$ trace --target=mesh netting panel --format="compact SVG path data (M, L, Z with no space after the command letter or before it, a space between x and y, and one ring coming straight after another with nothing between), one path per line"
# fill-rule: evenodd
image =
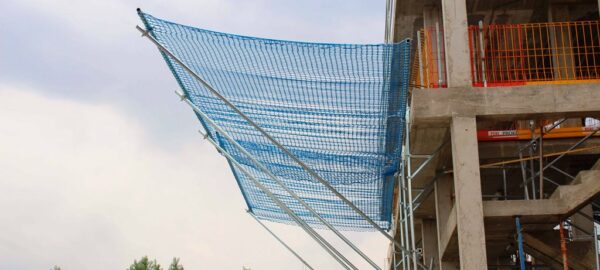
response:
M362 45L307 43L255 38L215 32L172 23L141 13L145 26L158 41L293 153L326 180L383 228L389 228L394 181L400 155L408 82L410 45L408 40L396 44ZM191 101L220 125L229 134L331 223L340 229L371 230L370 225L324 186L315 180L296 163L205 88L172 59L163 54L176 79ZM301 217L313 226L322 227L318 220L305 209L228 141L200 119L209 135ZM280 209L240 171L232 168L248 207L261 219L292 224L291 219Z

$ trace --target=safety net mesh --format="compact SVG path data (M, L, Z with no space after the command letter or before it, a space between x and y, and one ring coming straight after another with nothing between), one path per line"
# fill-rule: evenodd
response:
M358 45L296 42L241 36L205 30L173 23L139 12L145 27L155 39L312 169L383 228L389 228L390 224L395 171L399 170L408 85L410 44L409 40L394 44ZM371 230L372 226L302 168L208 90L171 58L163 53L164 58L187 97L206 114L329 222L340 229L355 230ZM318 220L221 134L199 116L207 133L299 216L312 226L322 227ZM232 170L249 209L260 219L293 224L291 218L272 201L241 172L232 166Z

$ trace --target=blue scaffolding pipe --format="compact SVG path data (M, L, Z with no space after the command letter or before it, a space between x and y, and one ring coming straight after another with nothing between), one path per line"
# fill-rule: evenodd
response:
M518 217L515 217L516 229L517 233L518 251L519 256L520 268L522 270L526 270L525 263L525 259L523 243L522 229L520 221L520 217L516 216Z

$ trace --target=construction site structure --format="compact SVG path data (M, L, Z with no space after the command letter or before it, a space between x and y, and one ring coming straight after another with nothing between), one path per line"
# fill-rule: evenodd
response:
M600 209L600 118L600 35L599 4L598 0L523 0L387 0L386 42L390 43L409 38L413 39L410 104L403 161L406 165L395 193L392 233L409 250L399 250L391 243L389 248L388 269L422 269L424 265L431 269L600 269L595 212Z

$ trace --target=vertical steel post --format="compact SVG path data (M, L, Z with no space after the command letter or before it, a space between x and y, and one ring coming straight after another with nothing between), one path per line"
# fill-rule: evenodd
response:
M395 270L396 270L396 265L397 255L395 250L395 246L393 245L391 245L392 252L392 256L390 264L392 265L390 266L394 266L390 269Z
M421 42L422 44L421 35L421 31L417 31L417 50L418 56L419 74L420 84L420 88L424 88L423 66L422 51Z
M402 237L400 240L403 246L410 247L409 240L409 233L408 231L406 209L407 209L406 202L406 193L404 170L406 166L405 163L405 158L404 149L402 149L401 164L402 162L401 170L399 175L400 179L399 184L400 184L399 191L399 199L401 202L401 213L399 219ZM410 263L405 259L410 256L410 252L403 250L402 255L402 261L403 269L410 269Z
M413 206L412 189L412 179L409 177L407 177L407 189L408 197L407 195L408 203L408 208L410 228L411 240L411 249L413 260L413 265L414 269L417 269L417 264L416 243L415 239L414 218ZM406 144L403 148L405 152L406 156L406 164L405 171L407 176L411 176L411 169L410 134L410 107L407 107L406 111L405 122L405 144Z
M486 71L485 60L485 50L484 46L483 29L483 22L479 20L479 38L480 48L481 66L481 70L482 76L481 76L483 83L484 87L487 87Z
M440 31L439 22L436 21L435 28L436 26L436 45L437 61L438 81L438 87L442 88L443 83L442 70L442 64L441 47L442 49Z
M543 134L544 136L543 122L541 119L539 122L540 127L539 128L540 132L539 141L538 149L539 147L539 166L540 170L539 187L539 197L540 199L544 199L544 180L543 159Z
M398 203L399 211L398 220L399 224L398 225L400 232L400 240L404 246L409 246L405 242L405 236L407 233L405 229L405 209L404 186L404 179L403 175L404 171L404 155L403 153L401 163L402 163L401 168L400 174L398 174L398 182L399 186L398 191ZM407 260L405 260L407 253L404 249L401 249L402 260L401 261L402 265L402 269L407 269Z
M515 221L517 233L518 247L519 260L520 264L520 269L522 270L526 270L525 265L525 259L523 243L522 230L521 224L520 221L520 217L516 216L518 217L515 217Z
M479 70L478 65L476 47L477 49L477 35L475 31L472 31L473 27L468 27L469 43L470 56L471 72L472 80L472 84L475 84L479 82L478 79L478 72Z
M503 188L504 200L508 200L507 185L506 169L504 168L502 168L503 180Z
M532 144L529 148L529 158L533 158L534 155L533 150L534 143L536 142L535 133L535 121L530 119L529 123L530 127L531 139ZM536 186L535 181L532 181L531 185L532 187L532 199L535 200L537 199ZM533 175L535 174L535 170L534 161L535 160L531 159L529 161L530 167L529 165L530 170L530 174Z
M252 211L248 209L246 212L270 234L281 244L296 257L307 267L312 270L314 269L311 265L306 262L303 258L290 247L272 231L261 221L256 217Z
M600 270L599 249L598 238L597 224L594 221L593 223L594 228L593 231L593 237L595 252L595 266L596 270Z

